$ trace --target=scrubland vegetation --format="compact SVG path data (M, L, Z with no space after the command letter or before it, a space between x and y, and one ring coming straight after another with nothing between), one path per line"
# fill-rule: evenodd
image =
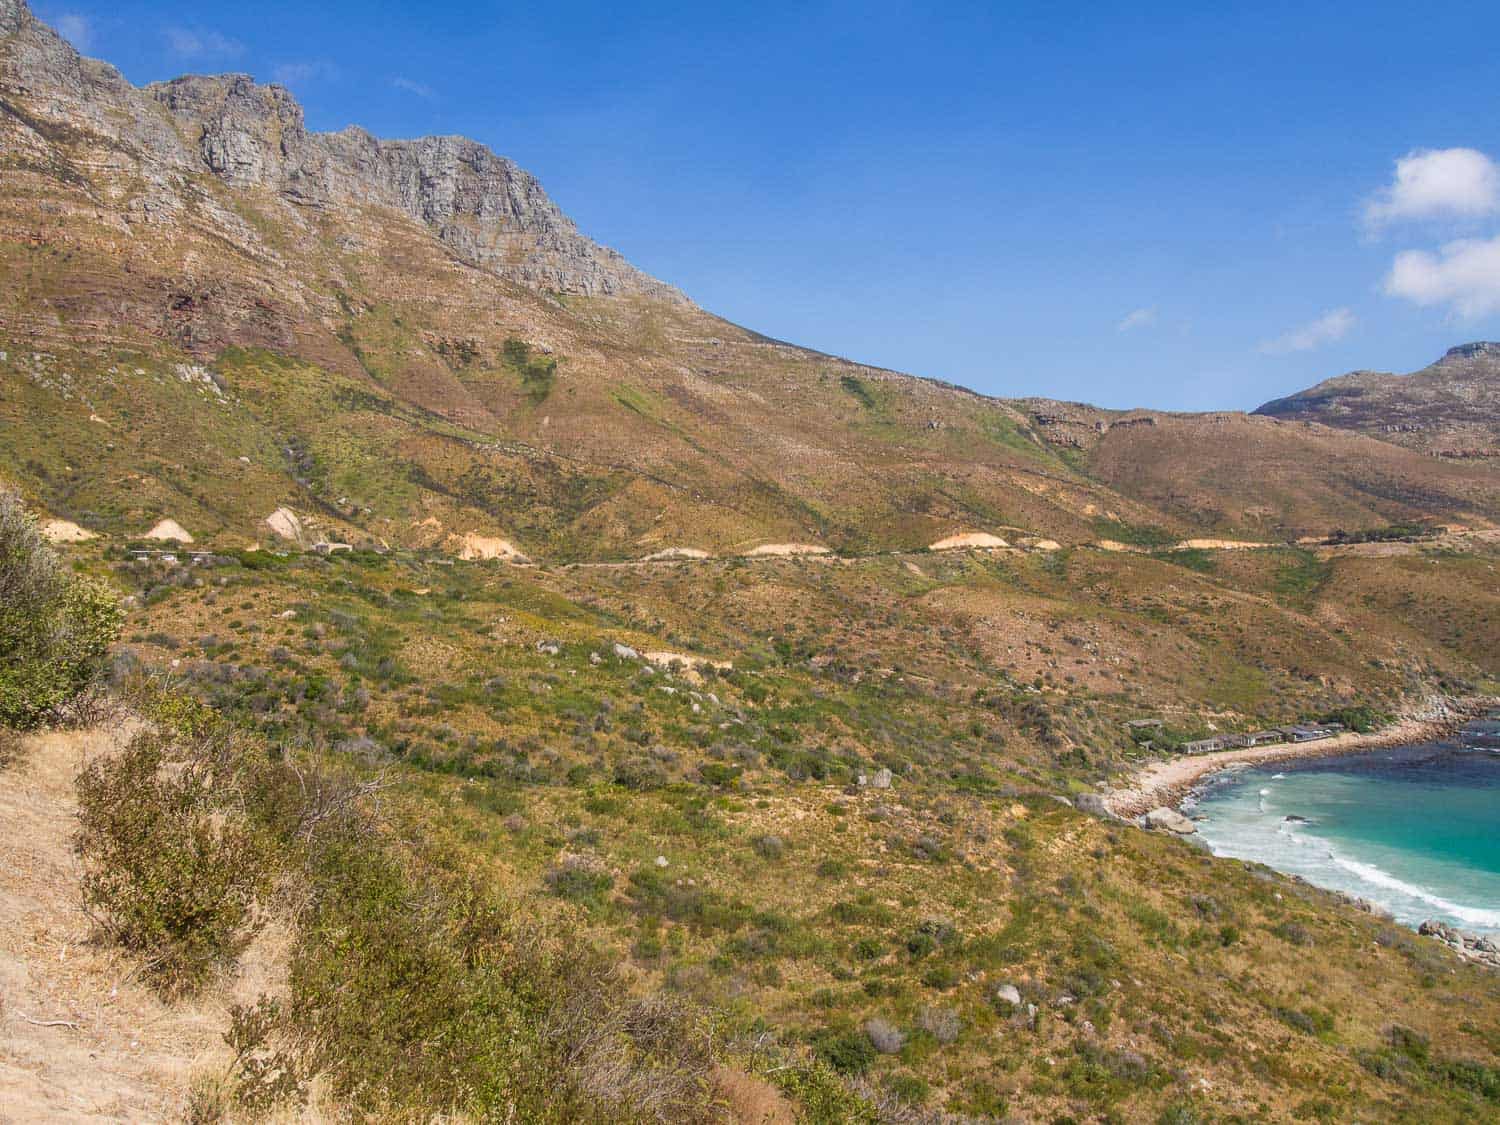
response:
M1182 842L1084 816L1058 802L1141 754L1120 723L1161 699L1146 673L1111 683L1094 668L1109 651L1099 625L1165 632L1126 583L1137 568L1174 567L1148 557L924 561L921 579L894 561L869 564L890 593L874 600L860 567L801 562L702 565L636 575L449 565L421 557L222 554L198 566L138 560L77 548L77 563L135 598L110 674L145 728L79 779L82 892L104 938L128 948L163 995L187 996L227 972L260 927L275 919L293 934L279 985L224 1029L235 1061L195 1093L199 1119L259 1113L317 1096L359 1114L396 1121L436 1111L522 1120L732 1120L753 1102L808 1121L984 1121L1010 1116L1118 1120L1472 1120L1494 1110L1500 983L1428 942L1265 870L1215 860ZM1302 713L1373 725L1426 666L1406 660L1368 676L1389 691L1364 704L1272 665L1240 686L1250 723L1292 697ZM1035 613L1059 590L1093 590L1101 609L1003 651L974 643L970 630L929 630L935 603L969 614L1005 591ZM1228 662L1243 643L1208 585L1178 590L1176 642ZM1278 559L1232 561L1278 599ZM1172 719L1184 735L1223 715L1208 706ZM1316 650L1326 670L1347 657L1334 636ZM681 656L652 665L634 654L669 645Z

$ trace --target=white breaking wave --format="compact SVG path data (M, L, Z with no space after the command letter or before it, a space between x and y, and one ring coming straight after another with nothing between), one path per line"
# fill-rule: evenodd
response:
M1480 908L1457 903L1394 876L1373 865L1342 857L1330 850L1328 854L1333 864L1369 883L1419 900L1469 924L1489 928L1500 928L1500 910Z
M1399 921L1414 927L1425 919L1436 917L1448 923L1482 931L1500 932L1500 907L1489 905L1500 901L1500 889L1489 876L1474 872L1480 882L1470 889L1478 893L1480 903L1450 898L1456 888L1464 899L1469 897L1460 884L1443 888L1448 895L1399 877L1375 864L1337 854L1329 840L1317 831L1315 819L1285 818L1277 807L1285 795L1270 788L1247 787L1237 799L1208 798L1199 809L1208 813L1199 830L1214 853L1259 862L1332 890L1363 897L1390 911Z

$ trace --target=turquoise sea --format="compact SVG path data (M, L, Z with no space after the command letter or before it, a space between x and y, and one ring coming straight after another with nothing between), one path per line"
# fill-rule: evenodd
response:
M1184 810L1200 819L1198 831L1216 854L1257 861L1322 887L1357 895L1385 907L1401 922L1414 926L1431 917L1476 932L1500 932L1500 752L1463 749L1451 744L1431 744L1265 767L1219 776Z

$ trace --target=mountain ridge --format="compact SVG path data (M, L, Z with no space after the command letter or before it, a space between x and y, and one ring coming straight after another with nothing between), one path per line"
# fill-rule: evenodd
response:
M1455 459L1485 458L1500 455L1500 343L1477 341L1451 347L1431 365L1407 374L1360 370L1338 375L1292 395L1269 401L1252 413L1287 420L1312 421L1342 429L1357 431L1440 457Z
M301 105L284 86L257 83L248 74L189 75L144 87L144 92L168 109L182 128L197 131L196 144L206 168L232 185L270 188L300 206L319 207L349 201L393 207L435 229L439 237L462 260L500 276L539 288L589 296L644 295L677 303L688 300L678 290L642 273L615 251L588 240L546 194L534 176L477 141L457 136L426 136L409 140L382 140L356 124L326 134L307 130Z

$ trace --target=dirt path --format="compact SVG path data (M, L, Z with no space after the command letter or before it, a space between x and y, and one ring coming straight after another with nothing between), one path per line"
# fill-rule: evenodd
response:
M1493 701L1465 701L1454 704L1441 704L1402 719L1387 728L1368 734L1349 733L1313 742L1280 744L1179 757L1154 762L1138 771L1128 785L1105 794L1105 804L1115 815L1130 818L1162 806L1174 807L1209 776L1228 767L1332 756L1360 750L1415 744L1447 736L1469 716L1493 705Z
M91 925L80 904L78 863L70 848L76 825L75 775L86 760L115 746L123 731L52 732L28 739L20 761L0 771L0 1027L0 1121L7 1125L38 1122L181 1121L192 1075L199 1067L223 1067L226 994L169 1006L132 979L133 961L90 940Z

